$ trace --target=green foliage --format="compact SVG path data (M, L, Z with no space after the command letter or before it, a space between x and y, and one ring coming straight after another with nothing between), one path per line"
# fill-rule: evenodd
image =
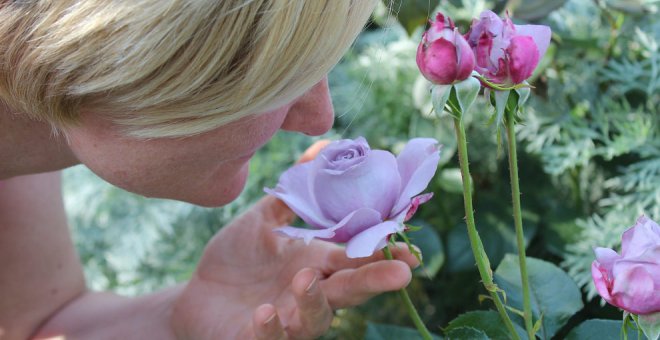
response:
M402 327L398 326L388 325L384 324L368 323L364 340L393 340L408 339L413 340L422 339L417 330L413 328ZM443 338L432 333L433 339L438 340Z
M460 327L450 330L446 335L446 339L457 340L489 340L488 335L484 332L476 328L470 327Z
M542 339L551 339L566 322L577 312L583 308L579 289L573 280L562 270L551 263L527 256L527 265L531 296L532 312L534 320L541 320L541 327L537 335ZM520 280L520 271L517 255L507 254L495 271L495 283L506 292L506 304L517 310L522 310L522 292Z
M485 334L488 339L497 340L507 340L511 338L506 327L502 322L497 312L491 310L489 311L473 311L463 314L452 320L444 330L448 337L456 330L467 327L479 330ZM521 338L525 338L525 331L521 326L514 324L517 332Z
M415 273L420 276L427 277L430 279L434 278L442 267L445 261L444 247L441 240L433 227L421 221L413 220L412 224L422 226L419 230L408 233L410 241L419 248L423 257L424 265L416 270Z
M616 320L590 319L590 320L585 321L570 331L566 337L566 340L621 340L622 320ZM628 329L628 335L629 339L638 339L637 330L635 329Z

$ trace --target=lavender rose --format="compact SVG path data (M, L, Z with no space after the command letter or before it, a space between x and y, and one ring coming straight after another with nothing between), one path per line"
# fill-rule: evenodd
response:
M386 246L389 235L403 231L403 222L410 218L418 206L431 198L432 193L416 196L424 190L434 175L439 161L439 152L436 139L418 138L410 140L398 157L384 150L371 150L365 138L360 137L354 140L345 139L334 142L325 147L313 161L297 165L284 172L274 189L265 188L266 192L284 201L298 216L315 229L304 229L287 226L276 229L280 234L297 239L302 239L307 243L316 238L337 242L346 243L347 256L352 258L367 257Z
M640 216L635 225L623 233L621 256L613 250L608 248L595 248L596 259L592 265L592 276L599 294L609 303L631 313L643 315L660 312L660 225L645 216Z

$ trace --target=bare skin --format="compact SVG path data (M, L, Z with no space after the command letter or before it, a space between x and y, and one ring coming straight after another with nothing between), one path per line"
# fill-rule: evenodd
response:
M403 248L394 252L399 261L384 261L380 255L358 260L347 259L341 247L324 242L313 242L310 246L275 236L270 229L288 223L295 215L275 198L266 197L229 225L224 227L208 244L196 271L188 282L144 296L128 298L109 293L91 292L86 289L81 266L70 239L62 202L59 169L78 163L80 158L63 137L51 135L47 125L27 120L5 109L0 114L0 239L0 336L3 340L64 336L68 339L205 339L209 338L246 339L310 339L323 333L328 329L333 309L354 306L377 294L402 288L410 281L410 267L417 265L415 258ZM327 116L322 119L309 114L327 112L328 98L327 83L257 123L269 132L273 127L315 134L327 131ZM196 141L188 141L198 149L217 139L202 137ZM301 161L312 159L323 145L311 146ZM224 197L210 197L203 192L204 202L222 201ZM165 155L171 150L166 142L160 146ZM134 149L141 144L131 144Z

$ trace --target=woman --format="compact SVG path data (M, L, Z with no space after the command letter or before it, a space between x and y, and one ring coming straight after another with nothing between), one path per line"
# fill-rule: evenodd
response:
M291 222L294 214L278 201L267 196L211 239L197 268L187 283L133 299L86 289L80 264L69 236L61 198L59 170L81 162L110 183L144 196L176 199L206 206L220 206L233 200L244 187L249 159L279 128L318 136L329 129L334 118L325 75L348 47L371 14L373 0L146 0L124 1L98 0L0 1L0 288L0 336L3 340L63 336L68 339L158 339L181 338L245 339L314 338L328 329L333 309L357 305L374 295L404 287L410 279L409 266L416 265L414 258L402 249L395 255L402 261L384 261L378 256L361 260L347 260L341 247L317 241L308 246L275 236L270 229ZM321 146L315 144L301 160L312 159Z

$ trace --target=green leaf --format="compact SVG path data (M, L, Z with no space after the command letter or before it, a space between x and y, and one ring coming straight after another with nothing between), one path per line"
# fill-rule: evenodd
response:
M553 264L548 262L533 258L527 257L527 269L529 279L532 311L535 321L542 317L539 335L542 339L549 339L577 312L583 308L580 290L573 280L562 270ZM522 293L518 257L511 254L507 254L495 271L495 283L507 292L508 304L517 309L522 309Z
M489 340L489 337L482 331L478 329L471 327L461 327L459 328L455 328L450 331L445 333L446 339L451 340Z
M396 17L399 22L406 30L411 35L418 27L426 25L429 19L429 15L433 13L433 9L439 4L440 0L389 0L384 2L391 10L392 14Z
M619 340L621 336L622 321L618 320L592 319L583 322L568 333L565 339L568 340ZM629 328L628 333L629 339L637 339L637 331Z
M499 315L496 311L489 310L487 311L473 311L462 314L453 320L449 322L448 326L444 329L447 334L451 333L451 330L463 328L474 328L484 333L489 339L498 340L507 340L511 338L505 325L503 324ZM517 324L513 324L518 334L523 338L525 337L525 330Z
M414 271L415 275L423 276L427 276L432 279L440 270L445 262L445 257L444 248L440 238L436 230L430 225L420 220L415 221L415 224L422 226L420 230L408 235L410 238L413 244L417 246L421 251L425 266L424 268L419 268Z
M412 340L423 339L416 329L405 327L391 325L379 324L369 322L366 329L365 340L393 340L408 339ZM443 338L435 334L432 333L433 339L440 340Z
M483 242L484 248L493 266L497 266L505 254L515 252L517 248L516 243L515 232L511 218L509 201L482 198L475 208L479 215L477 219L477 229ZM470 270L476 270L475 263L464 222L460 222L447 234L447 260L445 265L450 272L454 272ZM523 209L523 223L525 231L525 239L528 243L538 230L538 217Z
M657 340L660 336L660 311L655 313L646 315L639 315L637 319L639 326L643 332L649 339L653 340Z

